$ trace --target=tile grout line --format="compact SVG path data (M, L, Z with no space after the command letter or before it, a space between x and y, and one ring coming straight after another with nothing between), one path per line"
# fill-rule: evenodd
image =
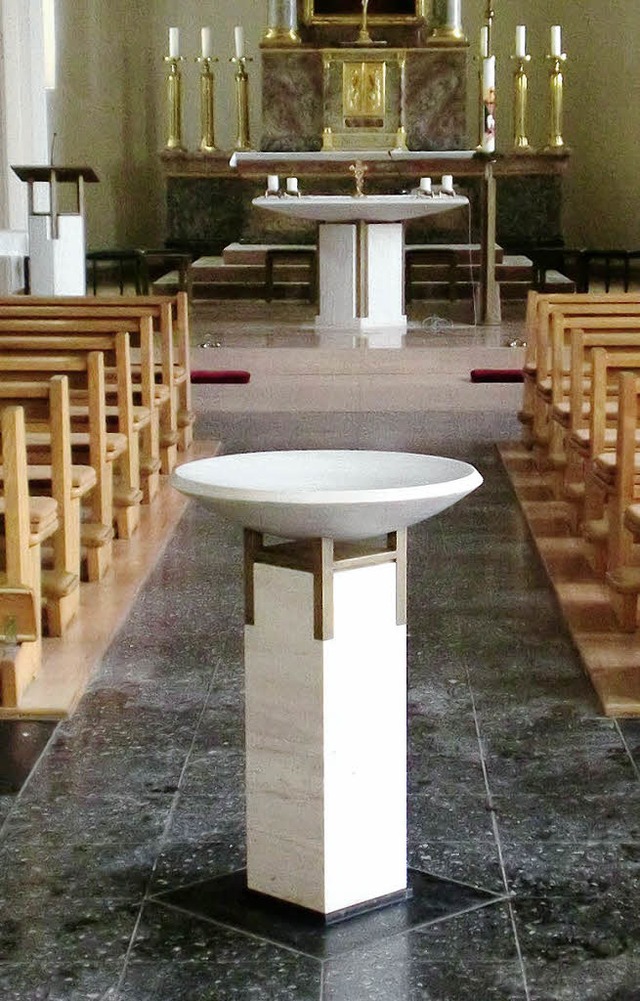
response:
M513 903L513 894L509 886L509 881L507 876L496 808L494 804L490 786L488 769L479 718L468 665L465 660L464 664L467 683L471 701L474 722L480 754L481 765L487 801L487 807L490 813L492 829L498 857L499 866L505 892L507 896L507 905L519 964L521 972L526 1001L531 1001L531 997L524 958L520 942Z
M219 658L212 672L203 703L183 765L159 841L157 852L138 911L118 980L114 988L109 988L100 1001L119 1001L127 972L129 963L135 944L145 907L151 897L150 890L154 875L157 869L159 858L167 841L170 828L174 818L188 766L190 762L203 717L208 707L212 689L220 667L221 659Z
M626 753L630 761L633 770L637 779L640 780L640 769L631 751L625 735L620 726L619 719L614 717L614 726L622 743Z

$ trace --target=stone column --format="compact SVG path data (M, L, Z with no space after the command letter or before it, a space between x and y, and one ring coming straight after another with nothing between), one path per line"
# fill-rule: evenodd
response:
M268 23L266 32L263 40L263 44L278 46L285 45L298 45L301 41L298 30L297 0L268 0Z
M459 44L467 41L462 27L461 0L434 0L433 9L433 18L432 31L429 40L430 44Z

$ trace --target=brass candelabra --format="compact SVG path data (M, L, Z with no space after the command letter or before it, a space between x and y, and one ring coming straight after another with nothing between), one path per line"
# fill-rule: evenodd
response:
M168 72L166 89L167 101L167 137L166 148L175 151L185 151L182 142L182 79L181 64L185 59L180 56L165 56L164 60L168 67Z
M237 136L235 150L251 150L249 113L248 76L245 65L253 60L249 58L234 56L230 60L236 67L235 79L236 85L237 127Z
M215 137L215 82L213 70L214 63L219 62L216 58L201 56L196 58L196 62L201 65L200 84L200 112L201 134L200 151L205 152L216 152Z
M550 106L549 135L546 149L552 151L562 151L566 148L562 133L563 123L563 103L564 75L563 68L567 59L566 52L555 55L550 55L546 57L550 65L549 88Z

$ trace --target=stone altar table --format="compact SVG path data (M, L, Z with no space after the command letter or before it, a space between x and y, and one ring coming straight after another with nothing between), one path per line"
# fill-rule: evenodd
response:
M421 195L394 195L267 197L254 198L253 204L262 209L296 217L319 221L319 285L320 311L316 321L317 327L364 330L387 327L406 328L407 319L404 310L404 242L403 223L410 218L440 214L469 205L466 197L439 193L429 197Z

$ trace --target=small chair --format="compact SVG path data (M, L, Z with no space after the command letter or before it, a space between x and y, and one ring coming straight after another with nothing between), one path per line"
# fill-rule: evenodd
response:
M166 268L178 268L178 290L186 292L191 301L193 280L191 266L193 258L191 252L174 250L167 248L139 248L134 251L138 262L140 277L141 295L149 295L152 283L150 272L150 265L159 265Z
M289 246L291 247L268 247L265 253L265 274L264 295L265 301L270 302L274 299L274 286L275 282L274 273L275 266L280 263L291 263L293 259L297 262L301 260L308 262L308 302L315 302L317 282L316 272L317 266L317 253L315 247Z
M136 295L141 294L141 276L140 261L137 250L132 249L106 249L87 251L86 260L90 268L92 289L94 296L97 295L98 281L100 265L104 265L109 269L114 266L117 270L119 291L121 295L124 295L125 284L128 273L131 277L135 288Z

